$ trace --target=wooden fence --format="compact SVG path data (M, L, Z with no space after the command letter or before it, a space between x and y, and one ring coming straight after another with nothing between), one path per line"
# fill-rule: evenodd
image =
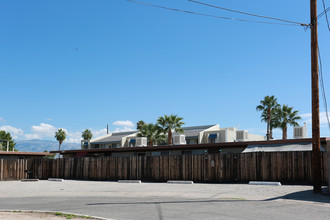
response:
M23 179L27 178L27 172L24 171L26 171L28 166L26 165L28 164L26 159L0 159L0 180L16 180Z
M196 182L226 183L247 182L252 180L267 181L278 181L288 184L312 184L311 161L312 152L284 152L268 153L260 152L258 153L232 154L185 155L177 156L159 156L149 157L141 156L120 158L112 157L86 158L44 159L28 159L27 163L22 160L13 160L10 162L4 160L0 163L7 164L1 168L1 180L20 178L25 177L22 173L22 166L31 172L28 178L37 178L41 179L56 178L83 180L136 180L162 182L169 180L192 180ZM322 152L322 175L323 183L327 184L327 164L326 153Z

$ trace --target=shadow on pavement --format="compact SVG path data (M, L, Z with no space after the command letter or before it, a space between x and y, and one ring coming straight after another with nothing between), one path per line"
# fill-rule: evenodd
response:
M265 201L270 201L280 199L284 199L301 201L318 202L322 203L326 203L330 204L330 196L328 191L326 190L328 189L323 189L322 192L322 194L315 194L314 195L313 190L308 190L297 192L291 193L280 197L276 197L264 200Z

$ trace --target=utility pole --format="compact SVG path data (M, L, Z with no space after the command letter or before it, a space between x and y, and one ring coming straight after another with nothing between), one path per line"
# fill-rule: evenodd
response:
M319 79L318 56L318 41L317 18L317 0L310 0L310 11L311 21L310 25L311 31L311 61L312 95L312 142L313 147L312 151L312 155L313 187L314 193L321 193L322 182L321 175L321 166L320 143L320 134L319 111Z

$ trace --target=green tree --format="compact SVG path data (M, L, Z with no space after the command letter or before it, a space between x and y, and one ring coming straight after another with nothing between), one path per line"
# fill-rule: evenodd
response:
M260 106L259 104L256 108L257 111L262 111L261 120L262 121L266 121L267 125L267 132L266 137L267 135L267 140L270 140L271 137L270 132L272 118L274 114L274 110L278 105L277 100L278 99L273 96L265 96L263 101L262 99L260 102Z
M53 155L49 155L45 156L45 158L50 159L54 159L55 158L55 154L51 154ZM49 153L48 150L44 150L43 152L45 153Z
M162 116L158 118L157 122L162 128L164 133L168 133L167 139L168 139L167 143L169 144L167 145L172 145L172 130L179 133L183 133L183 129L180 127L185 123L181 121L184 119L182 118L172 114L168 116L165 114L163 118Z
M275 112L275 126L282 129L282 139L287 139L287 125L295 126L299 126L299 125L297 121L301 119L302 118L298 115L298 111L297 110L293 111L293 107L289 107L288 105L283 105L276 108Z
M93 137L91 130L87 129L85 129L82 133L82 137L84 140L88 140L92 139L92 135Z
M146 137L148 141L148 146L153 146L154 144L158 144L164 142L165 138L166 138L163 132L162 133L162 128L157 124L150 123L148 124L145 123L145 124L139 126L139 133L136 135L139 137Z
M65 139L66 139L67 135L64 129L57 129L59 130L55 132L55 138L59 143L59 151L61 151L61 145Z
M14 141L12 139L10 132L8 132L1 130L0 133L0 145L2 145L2 149L3 151L7 151L7 139L9 142L9 147L8 151L18 151L15 148L16 143L14 143Z

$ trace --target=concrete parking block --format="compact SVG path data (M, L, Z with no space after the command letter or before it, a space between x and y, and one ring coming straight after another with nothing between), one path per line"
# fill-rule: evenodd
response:
M169 184L194 184L194 182L192 181L180 181L174 180L170 180L166 182Z
M281 186L281 183L279 182L273 182L259 181L251 181L250 180L249 185L266 185L277 186Z
M22 179L21 182L37 182L40 180L38 179Z
M64 180L65 179L54 178L48 178L48 181L50 181L63 182Z
M141 180L118 180L118 183L141 183Z

